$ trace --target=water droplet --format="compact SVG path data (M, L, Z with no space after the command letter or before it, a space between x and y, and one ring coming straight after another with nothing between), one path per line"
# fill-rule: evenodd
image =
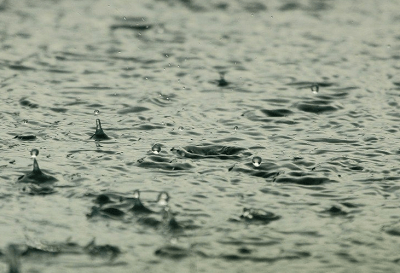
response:
M166 192L161 192L158 197L157 200L158 205L163 206L167 206L168 204L169 198L169 194Z
M236 131L240 128L237 126L235 126L234 129Z
M168 58L170 56L167 54L165 54L165 57Z
M94 115L96 116L100 114L100 111L98 110L94 110Z
M32 158L36 158L37 155L38 157L39 151L38 149L37 149L32 149L30 152Z
M159 144L154 144L152 147L152 152L155 154L159 154L161 150L161 145Z
M260 166L262 161L261 157L255 156L257 157L253 157L252 162L255 167L259 167Z
M318 84L314 84L311 86L311 90L313 94L317 94L319 91L319 85Z
M21 121L24 123L22 124L27 124L28 122L29 121L25 119Z
M183 131L184 129L181 125L178 129L179 131Z

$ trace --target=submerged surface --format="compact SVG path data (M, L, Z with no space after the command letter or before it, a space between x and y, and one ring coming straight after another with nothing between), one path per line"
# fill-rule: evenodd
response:
M179 0L157 1L49 1L0 1L0 118L0 183L0 223L1 272L6 272L7 262L27 272L225 272L398 272L400 265L399 141L400 65L399 1L265 1ZM51 187L18 182L18 178L32 170L32 161L28 155L32 148L40 149L39 165L42 171L57 180ZM160 206L155 200L163 190L170 194L169 203ZM144 209L133 209L138 188ZM96 131L96 119L100 120L104 131Z

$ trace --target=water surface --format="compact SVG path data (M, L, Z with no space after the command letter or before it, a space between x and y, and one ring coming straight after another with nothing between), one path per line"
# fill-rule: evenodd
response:
M6 273L9 262L24 272L289 272L398 272L400 260L398 248L400 238L399 164L400 43L398 1L224 1L220 0L198 1L102 1L0 1L0 149L1 155L0 226L1 270ZM35 148L40 151L37 160L43 173L55 178L56 182L46 185L32 181L21 183L18 178L32 171L33 162L28 152ZM145 215L133 210L135 190L140 190L141 203L154 212ZM157 195L164 191L170 194L169 206L156 204ZM100 120L105 137L95 137L96 119ZM253 157L261 157L261 164L253 164Z

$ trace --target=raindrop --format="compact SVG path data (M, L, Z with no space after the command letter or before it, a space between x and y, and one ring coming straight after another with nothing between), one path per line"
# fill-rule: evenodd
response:
M255 167L259 167L260 166L262 161L261 157L255 156L257 157L253 157L252 162Z
M37 149L32 149L30 152L32 158L36 158L37 155L38 157L39 151L38 149Z
M235 126L234 129L236 131L240 128L237 126Z
M161 192L158 196L157 201L158 205L163 206L167 206L168 204L169 198L170 198L168 193L166 192Z
M100 111L98 110L94 110L94 115L96 116L100 114Z
M313 94L317 94L319 92L319 88L318 84L314 84L311 86L311 90Z
M220 79L216 82L219 84L216 84L220 87L224 87L230 84L225 80L224 76L225 74L225 72L219 72L220 76Z
M184 129L181 125L178 129L179 131L183 131Z
M126 20L128 19L124 16L123 19Z
M157 154L159 154L161 150L161 145L159 144L154 144L152 147L152 153Z

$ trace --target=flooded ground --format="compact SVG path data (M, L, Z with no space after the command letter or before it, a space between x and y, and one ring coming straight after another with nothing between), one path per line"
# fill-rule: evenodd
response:
M399 144L400 62L399 1L226 1L222 0L80 1L2 1L0 5L0 169L0 233L0 272L96 272L398 272L400 264Z

